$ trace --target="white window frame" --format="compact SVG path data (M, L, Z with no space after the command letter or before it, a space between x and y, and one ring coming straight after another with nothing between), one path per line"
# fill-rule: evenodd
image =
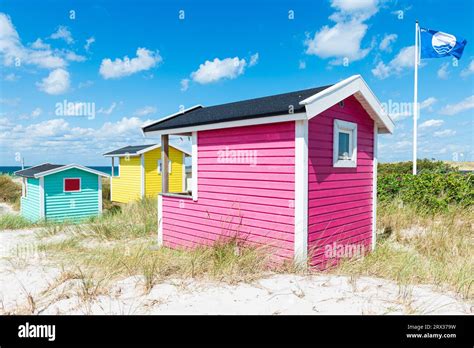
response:
M81 192L82 188L82 181L80 177L73 177L69 178L63 178L63 193L80 192ZM75 179L79 180L79 190L70 191L66 191L65 188L65 181L70 179Z
M157 168L158 174L161 174L161 167L160 165L162 161L160 158L158 161ZM171 159L169 159L169 163L168 174L171 174L172 172L172 163Z
M353 168L357 167L357 124L352 122L342 121L343 120L334 119L333 154L333 167L342 168ZM349 147L350 159L339 159L339 133L344 133L349 134Z

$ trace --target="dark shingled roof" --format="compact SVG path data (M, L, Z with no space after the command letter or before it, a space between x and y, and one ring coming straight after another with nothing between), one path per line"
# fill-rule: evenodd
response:
M305 107L298 102L318 93L331 86L331 85L320 87L264 97L201 108L194 109L162 121L157 121L143 128L143 132L157 131L176 128L186 127L240 120L289 114L290 105L292 105L294 113L303 112Z
M135 155L136 153L149 147L155 146L157 144L150 144L146 145L140 145L128 146L115 150L111 151L107 153L103 154L104 156L109 155L122 155L126 154Z
M24 177L29 178L34 178L34 175L37 174L64 166L65 165L52 164L48 163L44 163L44 164L39 165L22 170L14 172L15 175Z

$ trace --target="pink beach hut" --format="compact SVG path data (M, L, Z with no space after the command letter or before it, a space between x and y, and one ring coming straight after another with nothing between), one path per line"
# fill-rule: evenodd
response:
M307 263L322 269L342 258L369 251L375 247L376 225L377 135L393 132L394 124L361 76L356 75L332 85L207 107L195 106L142 127L145 136L161 136L162 158L168 158L169 135L190 136L192 140L192 187L189 192L168 193L167 175L162 175L163 192L158 198L158 243L167 247L182 248L211 244L222 237L234 234L247 242L269 246L277 260L293 259L299 263Z

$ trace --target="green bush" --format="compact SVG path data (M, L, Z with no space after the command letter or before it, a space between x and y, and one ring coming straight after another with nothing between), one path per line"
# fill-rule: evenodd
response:
M14 182L10 176L6 175L0 175L0 201L10 203L8 204L13 204L15 208L19 209L19 203L21 195L21 185Z
M426 159L422 159L417 161L417 171L419 174L426 173L445 173L458 172L457 168L449 164L442 161L437 161ZM379 175L390 174L412 174L412 161L405 161L407 162L385 163L378 163L378 171Z
M425 172L415 176L411 174L400 174L392 173L379 175L378 180L378 198L381 203L399 199L405 204L413 206L416 210L433 213L447 210L450 206L455 205L463 207L470 207L474 205L474 174L462 174L454 172L442 173Z

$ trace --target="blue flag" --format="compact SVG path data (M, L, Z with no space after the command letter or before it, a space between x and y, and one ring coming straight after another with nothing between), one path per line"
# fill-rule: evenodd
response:
M464 48L467 43L466 40L444 32L421 28L420 29L420 34L421 58L439 58L451 55L459 59L461 58Z

